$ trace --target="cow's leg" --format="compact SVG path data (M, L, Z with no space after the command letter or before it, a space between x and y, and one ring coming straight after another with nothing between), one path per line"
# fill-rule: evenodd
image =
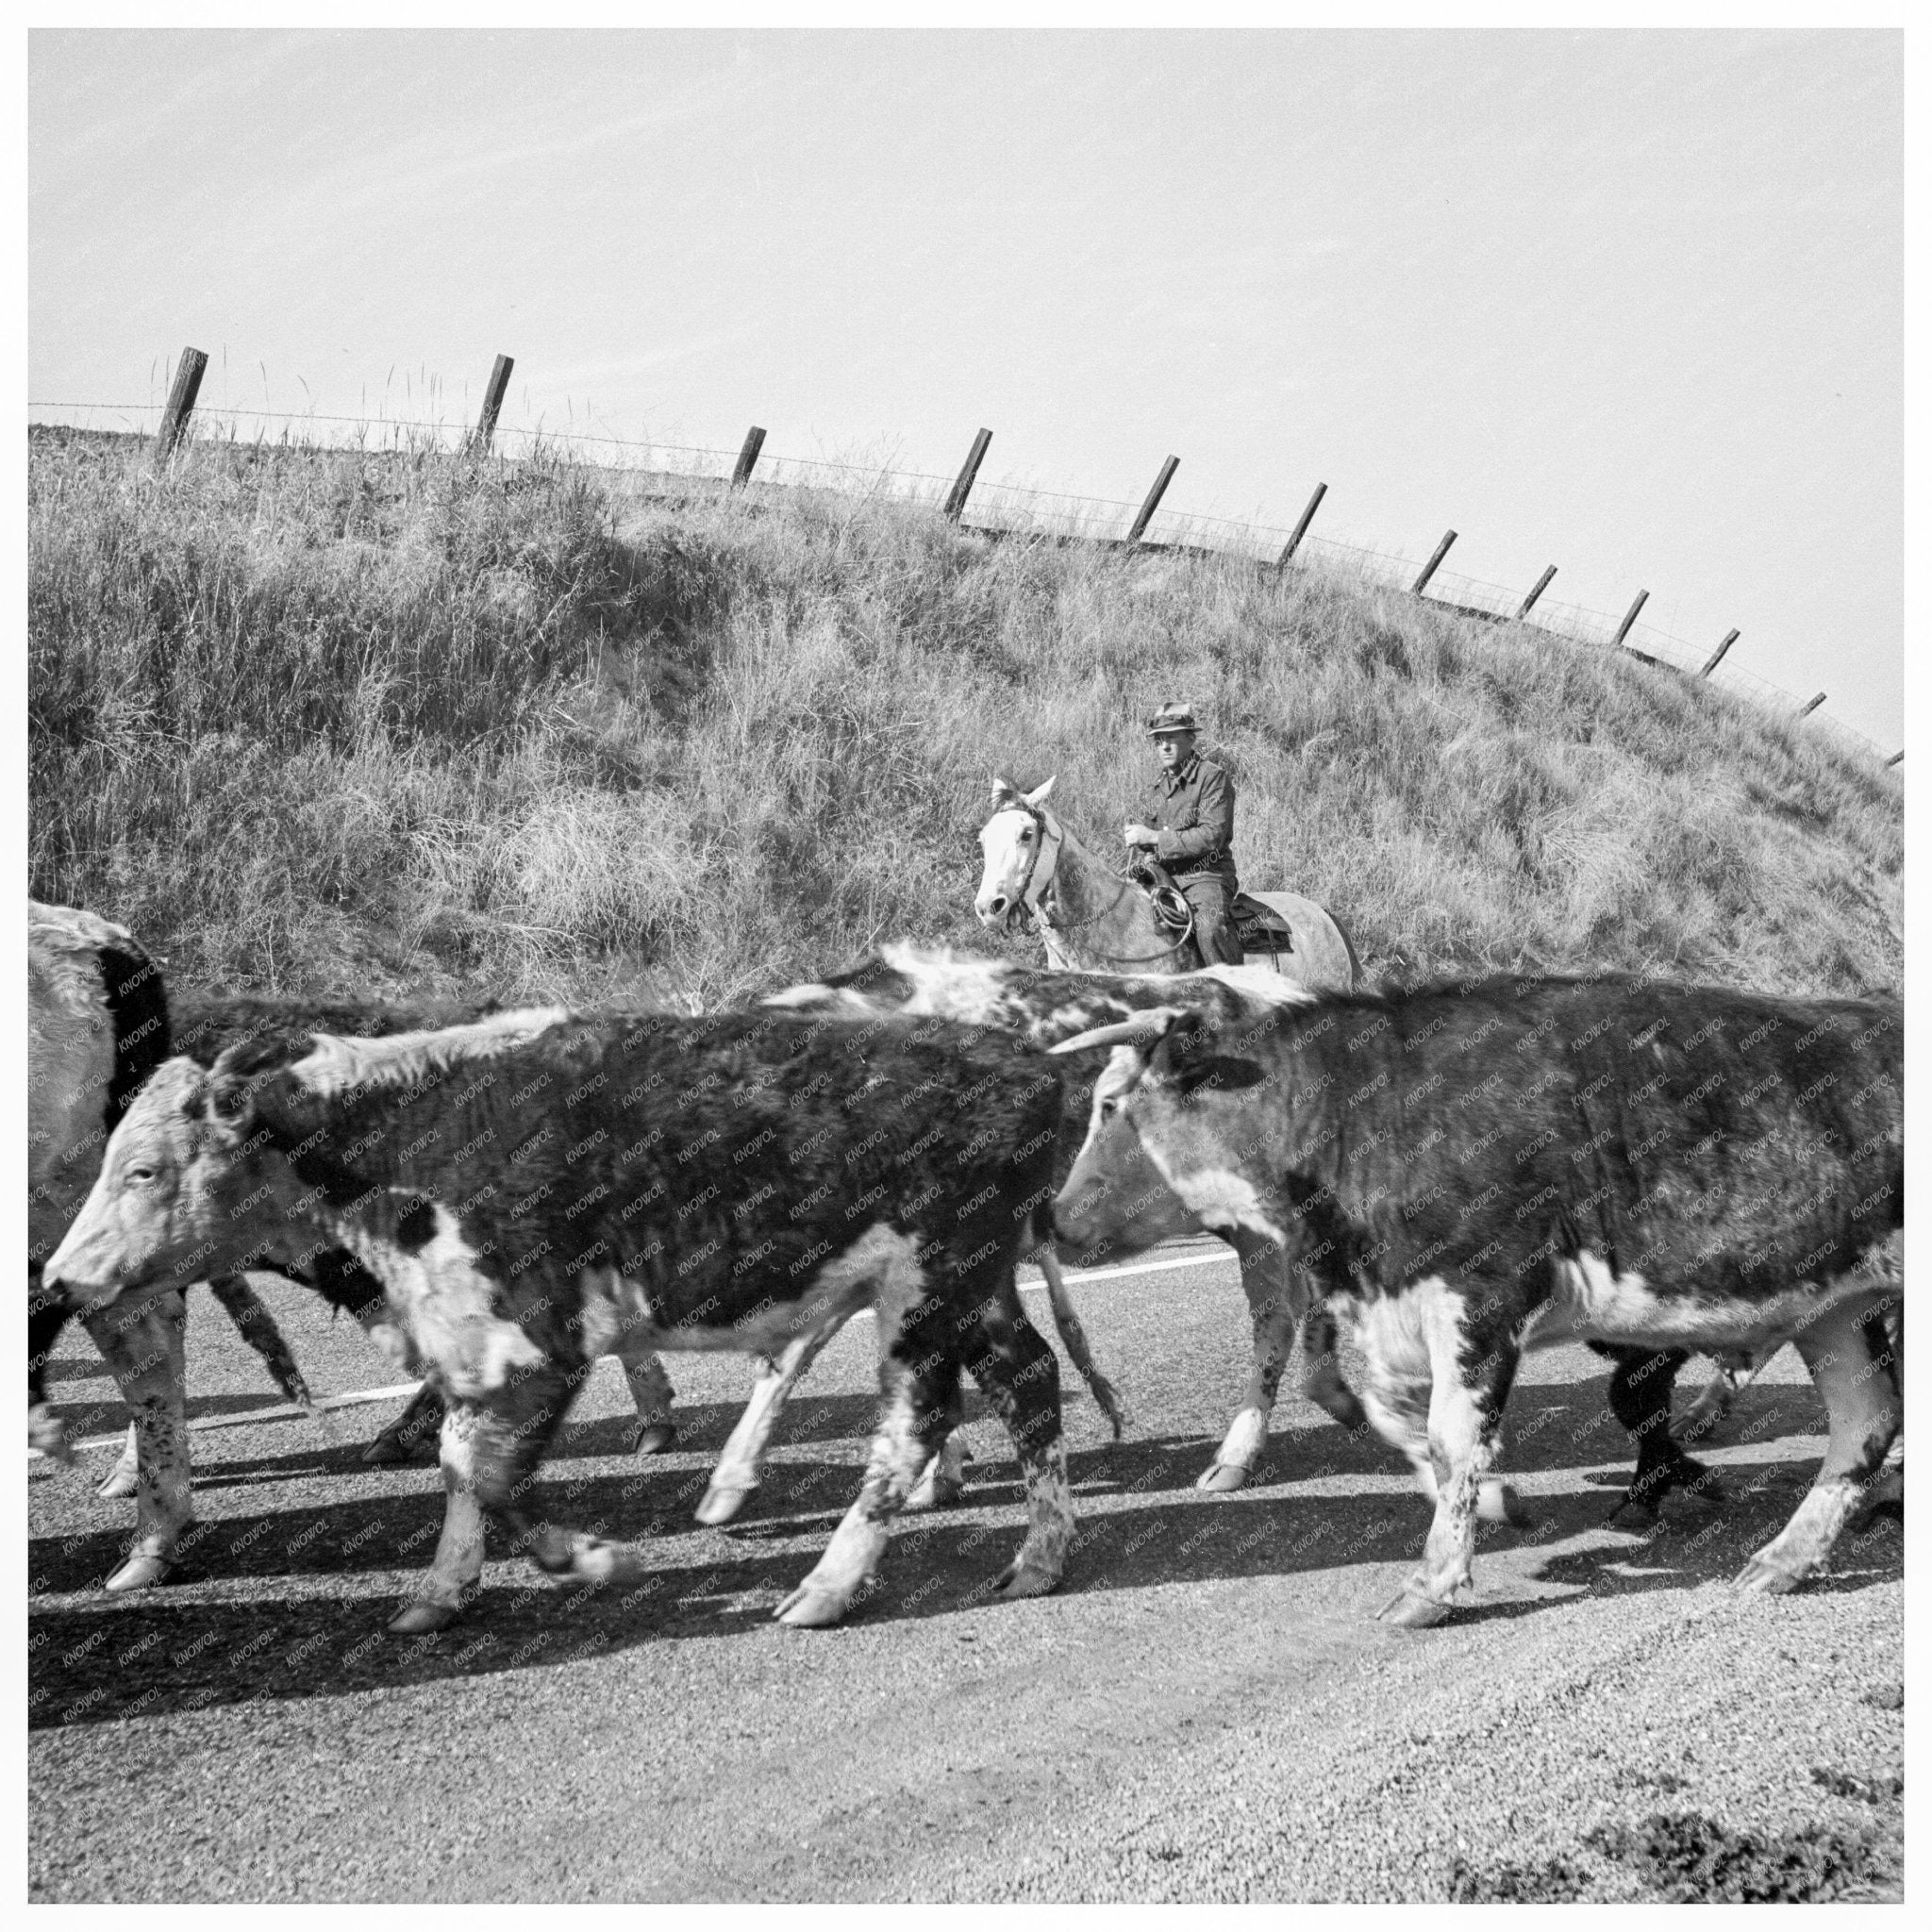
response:
M66 1307L42 1292L40 1263L28 1261L29 1309L29 1405L28 1445L59 1461L71 1464L75 1457L60 1420L54 1415L45 1396L44 1373L57 1341L71 1315Z
M639 1350L626 1354L621 1346L618 1351L639 1422L630 1446L634 1455L658 1455L675 1444L677 1434L673 1418L674 1391L660 1358L654 1351Z
M1196 1481L1196 1488L1223 1493L1240 1489L1249 1480L1263 1452L1281 1375L1291 1355L1302 1307L1300 1298L1291 1293L1288 1272L1278 1245L1258 1236L1239 1231L1225 1237L1240 1256L1243 1289L1249 1302L1253 1330L1251 1374L1241 1404L1212 1461Z
M1466 1364L1462 1294L1439 1287L1419 1291L1432 1370L1427 1428L1428 1451L1437 1491L1436 1508L1421 1567L1379 1615L1401 1626L1419 1627L1440 1623L1450 1614L1458 1596L1473 1588L1472 1558L1482 1481L1499 1448L1501 1415L1516 1368L1517 1351L1512 1341L1493 1337L1488 1354L1472 1368Z
M578 1367L554 1358L520 1370L514 1380L492 1391L484 1404L475 1433L475 1479L477 1497L485 1510L499 1514L535 1565L551 1575L577 1582L618 1583L640 1580L645 1572L641 1557L627 1546L591 1533L574 1531L534 1514L524 1501L535 1486L538 1469L582 1381Z
M1715 1357L1712 1374L1674 1432L1684 1441L1698 1442L1711 1435L1729 1419L1737 1394L1756 1378L1782 1344L1774 1343L1755 1352L1742 1350L1724 1352Z
M108 1475L97 1486L95 1494L102 1499L116 1500L137 1495L139 1486L139 1432L137 1424L130 1421L119 1457Z
M1616 1363L1608 1387L1607 1403L1614 1416L1635 1439L1638 1464L1626 1491L1609 1518L1613 1522L1627 1509L1641 1527L1656 1524L1664 1495L1679 1486L1715 1501L1721 1494L1714 1473L1684 1453L1671 1433L1671 1408L1674 1377L1689 1355L1683 1350L1654 1352L1637 1347L1594 1343L1591 1346Z
M1341 1374L1337 1348L1337 1326L1333 1310L1324 1300L1313 1301L1300 1326L1305 1361L1302 1392L1352 1434L1369 1424L1366 1410Z
M410 1601L388 1623L390 1632L405 1635L433 1631L446 1626L458 1614L481 1575L485 1556L485 1519L478 1493L476 1474L477 1437L484 1416L474 1404L459 1402L441 1406L440 1458L445 1495L444 1522L430 1570L420 1579Z
M1818 1477L1782 1532L1752 1557L1737 1580L1741 1588L1767 1593L1784 1593L1824 1568L1841 1531L1869 1504L1868 1488L1879 1474L1904 1420L1897 1363L1885 1361L1869 1321L1871 1308L1842 1306L1828 1308L1794 1337L1830 1418L1827 1449Z
M927 1511L953 1505L961 1499L964 1490L964 1465L970 1457L960 1432L963 1420L963 1407L956 1393L949 1430L941 1446L908 1496L904 1509L908 1513Z
M423 1446L437 1439L445 1418L444 1399L433 1380L425 1379L407 1407L371 1441L361 1454L360 1461L370 1465L390 1465L409 1461Z
M1064 1275L1050 1241L1038 1249L1033 1257L1042 1272L1057 1328L1071 1358L1110 1423L1116 1441L1122 1438L1125 1425L1125 1409L1116 1388L1097 1368L1081 1324L1067 1291Z
M306 1409L311 1407L310 1393L291 1351L268 1308L241 1274L213 1278L207 1285L235 1324L243 1340L258 1354L279 1391L291 1402Z
M759 1486L759 1462L777 1415L796 1385L844 1320L794 1336L775 1361L759 1357L758 1375L752 1395L725 1444L695 1513L698 1522L714 1526L734 1519L748 1495Z
M125 1562L108 1577L106 1588L113 1592L142 1588L163 1581L173 1569L179 1540L192 1520L190 1448L185 1413L185 1306L179 1293L167 1293L132 1304L116 1304L85 1315L83 1321L134 1413L139 1464L136 1531Z
M1407 1318L1407 1312L1399 1303L1375 1306L1363 1330L1368 1376L1359 1396L1370 1426L1408 1460L1419 1488L1433 1504L1440 1504L1440 1491L1429 1441L1429 1417L1433 1395L1434 1368L1420 1333ZM1510 1484L1484 1474L1478 1483L1476 1512L1479 1520L1526 1529L1534 1521Z
M820 1627L839 1623L879 1562L890 1537L892 1518L899 1512L924 1465L939 1454L955 1419L958 1367L930 1314L936 1304L926 1303L910 1316L884 1352L880 1362L881 1415L861 1489L813 1570L775 1608L777 1620L797 1627Z
M994 1583L995 1593L1010 1598L1045 1594L1058 1586L1075 1528L1061 1422L1058 1363L1053 1352L1025 1319L1015 1297L1008 1304L990 1292L981 1297L974 1323L964 1338L965 1366L1004 1424L1016 1447L1028 1506L1028 1530L1018 1554Z

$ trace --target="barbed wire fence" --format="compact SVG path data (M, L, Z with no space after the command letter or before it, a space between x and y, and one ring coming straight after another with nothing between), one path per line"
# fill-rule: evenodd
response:
M1569 641L1618 648L1723 686L1890 768L1904 758L1841 721L1820 714L1824 691L1807 700L1725 659L1740 632L1733 630L1711 650L1641 620L1650 592L1642 591L1621 618L1541 596L1557 572L1553 565L1527 593L1440 569L1457 534L1450 529L1424 563L1404 553L1352 545L1308 534L1327 485L1318 485L1295 526L1163 511L1160 501L1179 461L1170 456L1141 503L977 481L991 432L980 429L957 476L767 453L764 428L754 425L738 451L564 429L502 427L498 420L513 359L498 356L476 422L409 416L349 416L195 405L206 357L192 349L183 355L166 403L28 403L28 426L151 438L157 460L167 461L192 428L196 441L391 455L489 456L509 463L559 457L601 472L622 490L642 496L735 491L834 491L921 505L988 535L1032 535L1112 547L1242 558L1263 566L1310 565L1485 622L1513 622Z

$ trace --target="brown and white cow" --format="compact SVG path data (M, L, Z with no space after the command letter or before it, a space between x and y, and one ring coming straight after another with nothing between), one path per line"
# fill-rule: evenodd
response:
M1028 1596L1056 1587L1073 1533L1055 1357L1021 1312L1013 1265L1033 1217L1049 1195L1062 1091L1058 1066L944 1024L861 1026L780 1015L578 1017L546 1008L375 1041L303 1034L225 1055L211 1073L177 1059L153 1076L115 1132L94 1191L45 1272L49 1289L93 1308L299 1242L350 1250L384 1288L390 1341L404 1362L432 1368L450 1400L441 1449L449 1507L432 1572L392 1628L428 1629L447 1622L476 1588L484 1557L479 1510L500 1518L543 1571L580 1581L618 1581L639 1573L635 1553L543 1520L529 1495L537 1469L593 1357L618 1347L776 1352L830 1319L870 1306L879 1324L883 1411L862 1491L815 1570L778 1607L788 1624L837 1622L881 1557L891 1520L958 1418L960 1372L969 1371L1013 1435L1029 1503L1029 1533L995 1590Z
M1630 980L1510 981L1354 999L1280 1013L1245 1041L1209 1040L1191 1014L1171 1008L1061 1043L1059 1052L1113 1043L1114 1055L1097 1086L1088 1139L1054 1209L1064 1256L1141 1239L1122 1178L1148 1163L1202 1221L1277 1241L1353 1319L1370 1367L1363 1396L1377 1429L1407 1455L1437 1509L1422 1566L1386 1613L1410 1625L1439 1622L1468 1589L1477 1490L1495 1455L1502 1414L1522 1349L1585 1338L1641 1348L1753 1349L1795 1340L1829 1413L1830 1442L1818 1481L1784 1530L1755 1556L1739 1581L1754 1591L1785 1591L1819 1571L1852 1516L1888 1492L1882 1464L1901 1424L1902 1349L1885 1318L1899 1291L1890 1259L1903 1220L1902 1009L1893 1002L1793 1000Z

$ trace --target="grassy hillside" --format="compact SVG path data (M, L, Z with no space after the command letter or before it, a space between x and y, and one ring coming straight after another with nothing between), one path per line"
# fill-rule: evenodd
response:
M1344 919L1371 973L1611 965L1785 990L1855 990L1900 981L1903 825L1899 779L1723 691L1619 655L1473 622L1311 573L1275 577L1246 564L982 539L893 505L836 496L639 508L567 466L466 472L444 461L203 447L158 479L130 445L38 438L29 445L31 891L125 920L187 976L262 988L644 996L709 1005L806 975L895 934L991 948L971 913L990 774L1059 778L1055 804L1097 843L1119 830L1153 764L1138 721L1164 696L1191 697L1241 787L1237 854L1244 884L1306 892Z

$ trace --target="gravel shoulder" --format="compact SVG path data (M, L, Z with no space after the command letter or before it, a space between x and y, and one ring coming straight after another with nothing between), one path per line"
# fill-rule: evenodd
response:
M1115 1445L1085 1390L1064 1377L1080 1534L1061 1594L1014 1606L985 1597L1023 1531L1016 1474L999 1425L973 1406L965 1507L903 1524L874 1594L841 1630L793 1633L770 1621L855 1491L871 1419L872 1329L857 1323L827 1351L780 1425L766 1485L737 1524L707 1531L689 1515L750 1381L739 1358L673 1358L684 1433L667 1456L628 1457L623 1379L600 1364L548 1468L560 1515L640 1541L651 1574L625 1594L558 1591L496 1557L464 1622L429 1640L388 1639L380 1624L432 1548L442 1500L433 1467L366 1470L358 1456L394 1404L196 1434L199 1541L189 1579L133 1598L98 1591L133 1508L92 1496L112 1452L90 1451L84 1473L37 1465L29 1482L29 1888L34 1899L1269 1900L1700 1895L1898 1896L1903 1853L1903 1544L1890 1524L1850 1545L1826 1583L1781 1601L1734 1596L1728 1579L1792 1508L1822 1454L1822 1412L1793 1356L1747 1391L1713 1460L1727 1467L1725 1507L1675 1503L1647 1539L1604 1526L1630 1457L1603 1404L1603 1365L1580 1349L1531 1357L1512 1405L1509 1467L1539 1522L1483 1543L1474 1607L1437 1631L1395 1632L1371 1619L1415 1560L1428 1511L1379 1445L1356 1443L1299 1398L1282 1401L1263 1481L1226 1498L1193 1490L1241 1384L1246 1321L1231 1264L1096 1280L1074 1291L1096 1354L1134 1406L1129 1440ZM392 1374L361 1335L295 1291L260 1282L318 1394L383 1385ZM192 1412L213 1418L272 1404L264 1372L199 1292L190 1326ZM51 1390L81 1433L113 1431L124 1414L77 1331Z

